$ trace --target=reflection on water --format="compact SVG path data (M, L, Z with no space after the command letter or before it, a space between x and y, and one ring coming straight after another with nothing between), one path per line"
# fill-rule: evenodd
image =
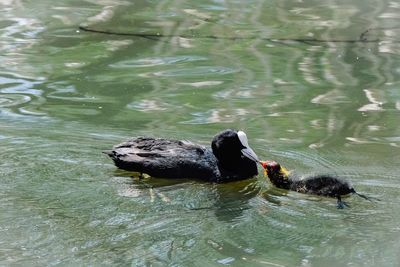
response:
M198 1L194 3L171 1L60 1L56 3L45 0L38 1L0 0L0 197L0 265L164 265L303 266L396 266L400 259L398 196L400 130L398 125L400 106L400 73L399 4L389 1L351 1L346 3L287 1ZM351 181L358 192L383 199L373 203L351 195L348 200L352 208L338 211L334 200L275 189L262 175L248 181L219 185L188 181L172 181L150 178L144 179L116 169L102 151L132 135L148 135L193 140L208 145L214 134L224 128L245 129L250 143L261 159L273 159L297 173L336 173ZM79 26L121 33L136 33L136 37L83 31Z

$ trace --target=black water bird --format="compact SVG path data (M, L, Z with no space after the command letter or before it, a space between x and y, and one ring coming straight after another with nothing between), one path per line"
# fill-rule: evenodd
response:
M348 205L346 202L342 201L341 197L349 194L356 194L364 199L371 200L371 198L356 192L349 182L341 178L330 175L317 175L306 177L301 179L292 175L278 163L274 161L266 161L264 162L260 162L266 171L266 173L272 184L279 188L290 190L302 193L332 197L337 199L337 207L341 209Z
M187 178L220 183L248 179L258 174L257 166L258 158L254 151L249 147L246 134L242 131L236 131L228 129L221 132L214 136L211 144L211 148L207 147L187 141L175 140L161 138L143 137L133 138L126 141L113 147L112 151L105 151L112 159L117 167L125 170L148 174L153 177L162 178Z

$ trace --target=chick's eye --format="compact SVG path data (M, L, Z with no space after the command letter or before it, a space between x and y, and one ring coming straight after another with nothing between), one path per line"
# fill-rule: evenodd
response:
M270 166L271 167L269 168L275 172L280 170L280 165L278 164L274 164Z
M274 165L270 166L268 166L267 169L269 171L275 171L276 169Z

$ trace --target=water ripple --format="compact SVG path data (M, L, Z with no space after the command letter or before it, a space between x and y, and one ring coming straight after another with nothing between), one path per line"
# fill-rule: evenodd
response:
M19 78L3 77L0 77L0 81L2 89L0 89L0 108L8 108L3 110L3 114L15 114L33 116L42 116L47 115L43 112L36 110L47 100L42 96L44 91L34 88L42 83L41 78L39 81L35 80L31 80Z
M237 109L212 109L205 112L197 112L190 114L194 117L193 119L181 122L183 124L200 124L221 123L228 123L233 122L242 116L243 120L249 112L247 109L243 109L239 108Z
M136 110L144 112L160 111L164 111L172 107L173 106L166 103L155 100L143 99L144 100L136 101L132 102L127 105L127 108Z
M223 83L223 81L203 81L199 82L183 83L178 83L182 85L188 85L197 88L205 87L210 86L215 86L219 85Z
M110 66L114 68L124 68L151 67L163 65L170 65L184 62L188 62L203 61L208 59L205 57L199 56L187 55L185 56L165 57L143 58L139 59L122 61L117 63L111 64Z
M144 77L188 77L199 76L208 75L206 76L213 75L223 75L237 73L240 71L237 69L233 69L228 67L208 66L201 66L199 67L176 69L161 71L150 73L145 73L139 74L139 76Z
M1 96L0 94L0 108L3 107L10 107L20 105L29 102L31 99L31 97L23 95L16 95L8 94L10 95L5 95Z

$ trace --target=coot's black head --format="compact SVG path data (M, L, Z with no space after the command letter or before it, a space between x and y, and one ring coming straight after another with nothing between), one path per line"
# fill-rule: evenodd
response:
M212 150L214 154L218 160L218 163L223 169L234 172L242 173L245 175L252 176L258 174L257 168L258 158L254 151L249 147L246 134L242 131L236 131L228 129L221 132L214 137L212 141Z

